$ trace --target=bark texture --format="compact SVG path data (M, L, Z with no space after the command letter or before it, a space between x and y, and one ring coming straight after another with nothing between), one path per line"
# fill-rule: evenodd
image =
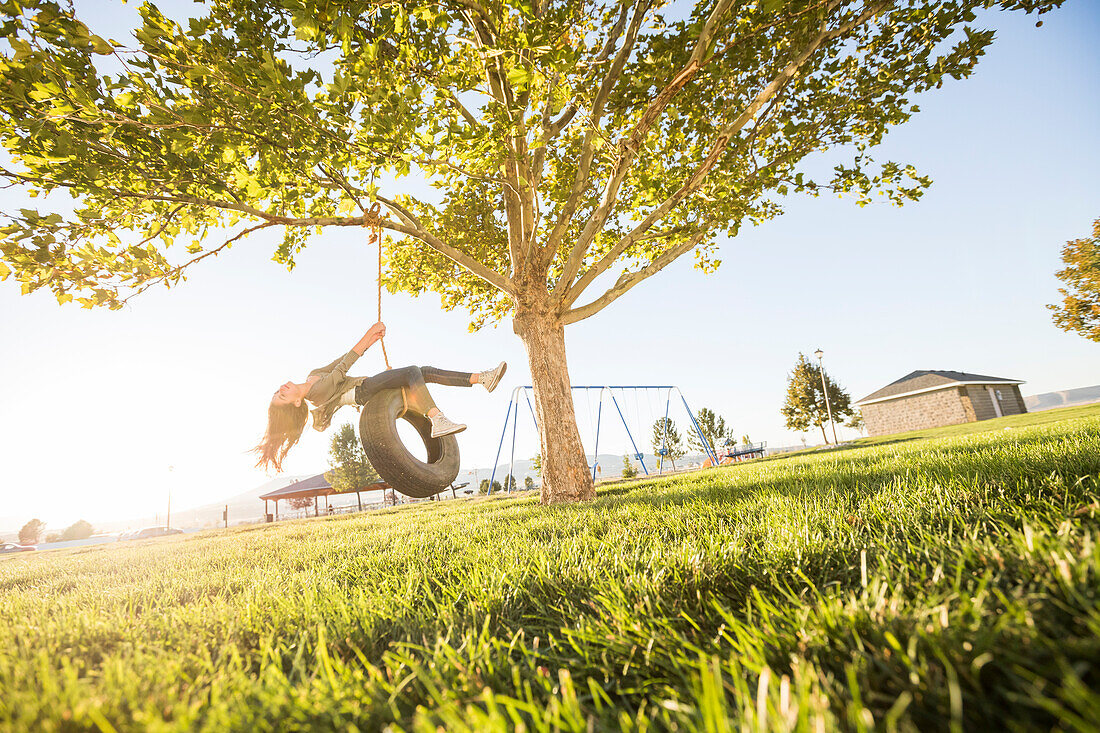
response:
M564 326L559 318L542 309L519 306L516 313L513 327L527 349L538 423L542 462L541 504L587 501L595 499L595 491L577 426L566 359Z

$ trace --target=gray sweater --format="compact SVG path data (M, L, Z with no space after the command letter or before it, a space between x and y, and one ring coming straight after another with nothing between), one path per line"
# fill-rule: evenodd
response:
M313 370L309 373L309 377L318 376L322 377L313 384L305 398L316 407L311 411L314 429L322 432L328 428L335 412L340 406L341 397L349 390L359 386L367 377L347 377L347 371L361 356L353 350L326 365Z

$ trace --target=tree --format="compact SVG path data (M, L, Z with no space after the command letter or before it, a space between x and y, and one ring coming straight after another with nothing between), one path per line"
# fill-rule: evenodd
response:
M288 502L289 506L293 509L301 510L315 507L315 498L304 496L302 497L294 497L289 499Z
M490 484L489 479L482 479L479 485L478 490L478 494L489 494Z
M338 491L354 491L370 484L378 482L380 478L370 463L354 429L350 423L344 423L331 439L329 464L332 469L324 474L332 487Z
M1093 222L1093 237L1067 241L1062 250L1062 260L1066 267L1056 274L1068 287L1058 289L1063 298L1061 305L1047 305L1054 312L1053 321L1059 328L1068 332L1075 332L1089 340L1100 342L1100 218Z
M179 24L147 3L129 48L99 37L57 0L0 4L6 42L0 73L0 132L6 151L0 179L29 196L61 191L59 210L10 210L0 236L1 277L13 276L25 293L46 287L61 301L116 308L151 286L178 284L192 266L267 228L284 231L273 258L292 269L298 253L327 227L375 225L372 202L383 207L390 291L438 292L444 308L468 308L474 327L509 316L528 353L544 463L542 502L579 501L594 497L569 388L564 327L597 313L690 251L704 273L718 267L717 238L781 214L784 195L851 194L861 206L880 195L897 204L918 199L930 180L903 163L874 163L870 149L918 110L912 95L970 75L995 34L969 26L986 6L1044 14L1064 0L788 0L702 0L670 17L652 0L605 2L462 0L345 2L214 0L192 11L206 14ZM827 173L803 160L831 147L854 153ZM436 191L431 200L400 192L405 178L426 177Z
M744 434L741 438L742 445L748 446L752 444L751 438L748 434Z
M29 545L33 545L38 543L45 529L46 524L39 519L35 518L26 523L20 530L18 535L20 544Z
M635 468L627 455L623 455L623 467L621 475L622 479L628 479L636 477L638 474L637 469Z
M515 490L517 486L516 478L510 473L504 478L503 490L510 492Z
M91 536L94 532L93 526L85 520L78 520L62 532L60 539L64 541L85 539Z
M696 420L700 429L707 441L711 453L717 454L718 447L724 439L732 435L732 431L728 428L724 419L708 408L702 407L697 414ZM687 442L690 449L696 452L708 452L696 432L689 427L686 431Z
M530 475L526 475L524 479L525 490L530 490L534 489L535 485L534 479Z
M537 453L531 460L531 470L537 474L541 476L542 472L542 457L541 453Z
M822 373L820 367L809 362L800 352L793 372L788 375L787 399L781 411L786 420L786 428L802 431L807 430L811 425L821 429L825 444L829 443L824 426L828 419L828 413L830 408L834 420L839 421L852 414L851 397L826 373L825 377L828 388L828 408L822 386Z
M661 462L667 459L672 463L674 470L676 460L682 457L685 453L682 436L678 430L675 423L671 418L661 417L653 423L651 441L655 454L661 457Z
M846 427L859 431L861 435L865 433L866 429L866 426L860 410L853 410L850 418L845 424Z

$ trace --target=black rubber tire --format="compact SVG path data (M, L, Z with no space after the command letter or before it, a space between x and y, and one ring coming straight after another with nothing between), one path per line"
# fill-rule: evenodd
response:
M429 498L448 488L458 476L460 465L458 442L454 434L432 439L430 422L426 417L410 412L402 413L404 405L400 389L389 389L372 396L362 408L360 420L360 438L369 461L382 479L397 491L414 498ZM397 419L404 419L416 429L425 445L428 462L422 461L408 451L397 432Z

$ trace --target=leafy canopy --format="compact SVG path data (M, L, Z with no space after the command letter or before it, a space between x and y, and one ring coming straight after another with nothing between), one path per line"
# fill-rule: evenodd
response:
M655 454L662 459L669 459L675 466L675 461L685 456L685 449L682 435L676 425L675 421L666 417L659 417L652 426L651 443Z
M26 523L20 530L18 535L20 544L31 545L38 543L47 525L36 517Z
M85 520L79 520L68 527L61 533L60 540L64 541L85 539L91 536L94 532L94 528L90 523Z
M841 422L844 417L851 416L853 412L850 395L846 392L826 372L824 382L828 390L828 405L823 388L822 369L809 361L799 352L797 363L788 378L787 398L780 412L786 419L786 427L794 430L805 431L811 427L820 427L825 437L824 424L828 421L830 408L834 422Z
M728 428L724 417L718 415L711 409L704 407L699 410L696 416L696 423L706 439L711 453L716 453L722 449L726 439L732 439L733 434L732 429ZM687 429L686 434L688 447L695 452L705 452L707 451L695 430Z
M1065 267L1057 273L1057 277L1064 282L1067 288L1060 288L1059 293L1064 297L1061 304L1048 306L1053 312L1054 323L1063 330L1077 333L1089 340L1100 342L1100 218L1093 222L1093 233L1091 238L1083 238L1067 242L1062 249L1062 260Z
M690 250L703 271L717 267L716 236L780 214L782 197L794 192L853 194L861 205L879 196L897 203L918 198L929 180L901 162L874 163L869 153L889 129L916 113L915 94L969 74L994 37L975 16L986 7L1045 13L1063 0L706 0L671 3L655 0L352 0L215 0L194 10L202 15L177 23L148 2L140 7L142 23L124 43L96 36L68 5L48 0L0 0L0 21L7 44L0 59L0 137L6 150L0 177L29 196L46 198L45 206L3 212L0 277L14 276L25 292L48 288L60 301L114 307L153 284L175 285L194 264L260 229L283 229L274 259L292 268L300 250L328 226L363 226L372 201L385 205L390 290L439 293L446 308L469 308L477 325L502 317L514 307L541 309L565 323L588 317ZM852 158L821 175L807 162L813 153L840 147ZM430 198L403 194L401 178L425 177L436 189ZM613 287L579 301L599 275L619 271Z
M624 454L623 457L623 465L621 473L621 478L626 479L637 477L638 472L631 461L629 456Z
M350 423L344 423L332 437L329 457L330 471L325 472L325 477L333 488L340 492L355 491L370 484L380 481L380 477L372 466L354 429Z

